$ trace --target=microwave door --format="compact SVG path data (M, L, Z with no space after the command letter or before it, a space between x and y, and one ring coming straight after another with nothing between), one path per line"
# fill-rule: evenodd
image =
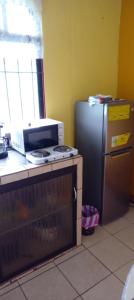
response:
M58 125L56 124L54 125L46 126L37 128L33 128L29 130L24 131L25 150L25 152L27 152L43 148L45 148L53 146L58 145Z

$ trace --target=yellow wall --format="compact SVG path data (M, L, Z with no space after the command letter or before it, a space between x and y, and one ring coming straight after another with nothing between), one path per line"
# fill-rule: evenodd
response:
M129 99L133 99L134 101L134 0L122 0L121 22L120 30L119 49L119 63L118 82L118 97ZM133 168L133 173L131 187L131 192L134 196L134 166ZM133 159L133 166L134 164L134 157Z
M117 87L118 61L118 47L121 4L121 0L43 0L43 20L44 42L45 72L45 86L46 102L47 116L56 119L63 120L65 125L65 143L73 145L74 117L74 105L76 100L81 99L87 99L89 95L93 95L97 93L111 94L116 97Z
M122 0L121 22L120 30L119 49L119 62L118 83L118 95L119 97L123 97L129 99L134 99L134 0Z

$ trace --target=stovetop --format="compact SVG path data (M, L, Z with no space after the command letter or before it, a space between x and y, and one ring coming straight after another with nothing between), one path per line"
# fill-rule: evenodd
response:
M56 146L40 149L29 152L26 155L26 159L32 163L35 164L46 164L52 161L57 161L55 160L63 159L67 158L72 157L78 154L78 150L69 146L63 145L59 145L57 146Z

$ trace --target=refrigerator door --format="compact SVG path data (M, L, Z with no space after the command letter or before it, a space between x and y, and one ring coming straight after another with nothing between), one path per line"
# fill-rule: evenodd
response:
M109 104L105 104L104 111L104 126L103 137L104 149L104 153L109 153L113 151L119 150L133 145L134 143L134 134L133 136L134 128L134 103L131 101L123 101L125 102L116 101L116 103Z
M112 221L117 218L122 216L127 210L129 205L129 194L131 178L131 170L133 150L131 147L130 149L125 151L121 153L116 152L111 154L112 155L105 155L104 160L104 174L103 189L103 193L102 206L103 204L102 213L102 224L105 224Z

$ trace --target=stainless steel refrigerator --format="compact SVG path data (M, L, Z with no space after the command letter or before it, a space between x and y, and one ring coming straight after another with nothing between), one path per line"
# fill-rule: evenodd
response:
M116 101L112 101L106 104L98 104L90 105L88 101L78 101L76 104L76 146L79 150L79 153L83 155L84 162L83 173L83 203L93 205L99 210L101 217L101 223L105 224L114 220L122 216L128 209L130 198L131 169L133 161L134 131L134 102L125 100L118 100Z

